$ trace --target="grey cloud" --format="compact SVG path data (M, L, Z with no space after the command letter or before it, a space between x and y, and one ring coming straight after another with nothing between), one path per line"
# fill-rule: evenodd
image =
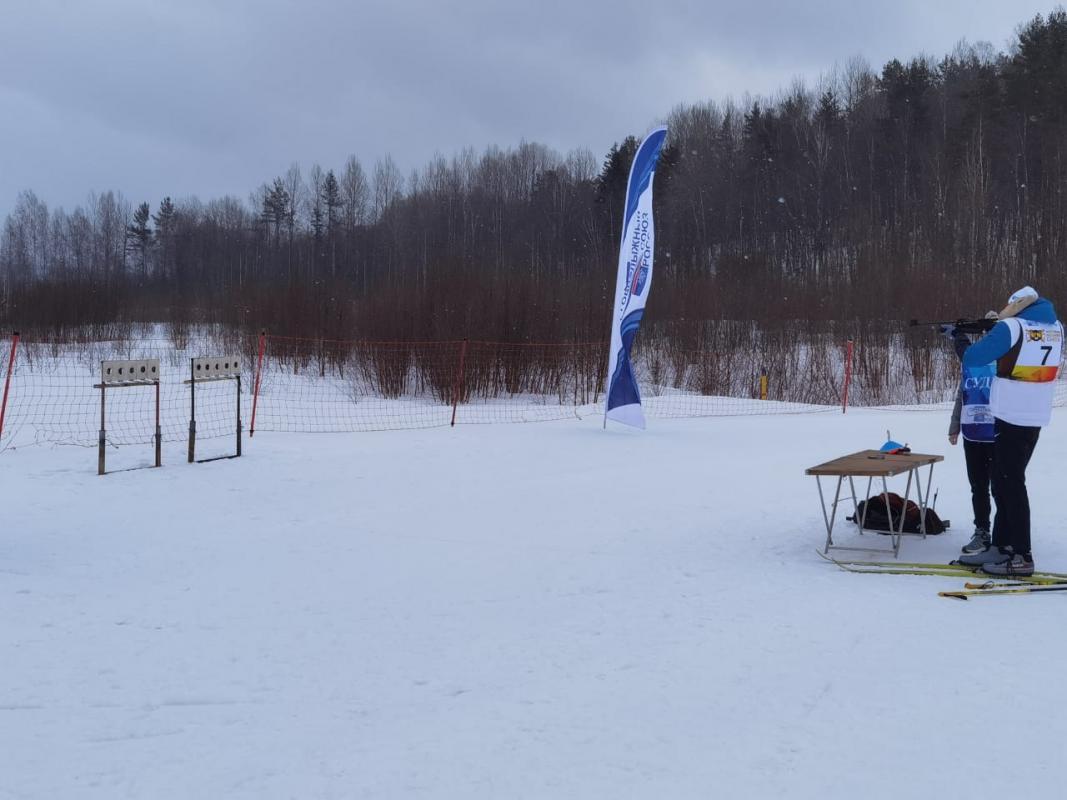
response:
M0 38L0 214L7 212L21 188L31 188L52 205L74 206L92 189L120 188L131 200L157 202L162 195L242 196L295 161L339 167L350 153L368 163L389 152L406 172L435 154L533 139L562 150L587 146L598 156L626 134L640 134L679 103L774 92L799 76L811 83L835 63L862 54L876 67L891 57L946 53L962 37L1004 47L1015 25L1048 8L1028 0L1010 4L992 0L882 3L817 0L810 2L564 2L346 2L93 0L77 3L46 0L5 10Z

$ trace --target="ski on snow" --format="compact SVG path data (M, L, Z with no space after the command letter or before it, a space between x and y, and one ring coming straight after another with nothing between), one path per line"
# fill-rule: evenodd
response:
M957 563L945 564L910 562L885 562L837 560L817 550L820 556L846 571L863 574L909 575L947 577L968 577L981 574L976 567ZM1017 586L1057 586L1064 583L1067 589L1067 573L1035 572L1033 576L995 576L1003 580L1012 582ZM1000 583L989 581L983 584L966 584L966 591L990 591L996 587L1012 588L1012 583Z
M1061 591L1067 591L1067 583L1055 583L1045 585L1023 584L1003 584L983 585L983 588L966 589L961 591L944 591L937 593L942 597L964 600L977 596L1008 595L1026 594Z

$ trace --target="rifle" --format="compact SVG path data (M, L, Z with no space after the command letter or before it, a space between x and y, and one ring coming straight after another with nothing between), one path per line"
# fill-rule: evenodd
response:
M953 321L921 321L913 319L909 321L909 327L924 326L933 326L942 327L951 325L955 327L956 331L971 335L983 335L992 329L999 320L995 319L969 319L961 318Z

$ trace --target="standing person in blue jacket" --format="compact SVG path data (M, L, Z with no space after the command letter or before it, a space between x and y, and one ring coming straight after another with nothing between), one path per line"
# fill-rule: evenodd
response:
M964 367L956 397L948 434L950 444L955 447L962 433L967 475L971 490L974 530L971 540L962 549L962 555L984 551L991 543L991 506L990 491L994 453L994 419L989 406L989 397L996 365L989 364L978 367ZM962 359L971 342L966 333L960 331L953 325L947 325L941 330L953 343L957 356ZM986 313L986 319L997 319L996 311Z
M999 576L1030 576L1034 571L1030 532L1030 509L1025 480L1025 471L1037 443L1041 428L1050 422L1056 379L1062 356L1063 328L1051 303L1038 295L1032 287L1026 286L1012 295L998 322L987 335L967 349L963 358L963 368L975 368L996 361L996 371L990 394L990 406L994 419L994 465L992 477L992 492L996 506L991 545L979 552L960 556L960 563L980 567L986 573Z

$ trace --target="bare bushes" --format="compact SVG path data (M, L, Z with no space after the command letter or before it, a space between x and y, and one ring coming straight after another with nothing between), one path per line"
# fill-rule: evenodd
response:
M847 342L852 341L850 403L856 405L912 404L950 400L959 378L959 363L949 347L934 334L881 323L785 322L770 324L725 320L706 322L680 337L675 329L651 325L638 334L633 354L634 370L644 395L678 394L747 399L759 398L764 377L768 400L805 404L832 405L840 403L849 366ZM579 406L599 402L604 388L608 353L607 342L527 343L481 341L373 341L266 335L261 344L268 382L297 378L309 388L317 381L336 383L349 398L426 399L445 404L505 400L521 396L542 403ZM172 324L151 329L152 336L139 336L127 328L66 329L62 337L24 337L24 360L38 362L74 352L91 362L102 357L139 357L147 347L176 369L188 364L187 357L234 352L242 358L245 374L255 373L260 353L261 337L229 326L187 326Z

